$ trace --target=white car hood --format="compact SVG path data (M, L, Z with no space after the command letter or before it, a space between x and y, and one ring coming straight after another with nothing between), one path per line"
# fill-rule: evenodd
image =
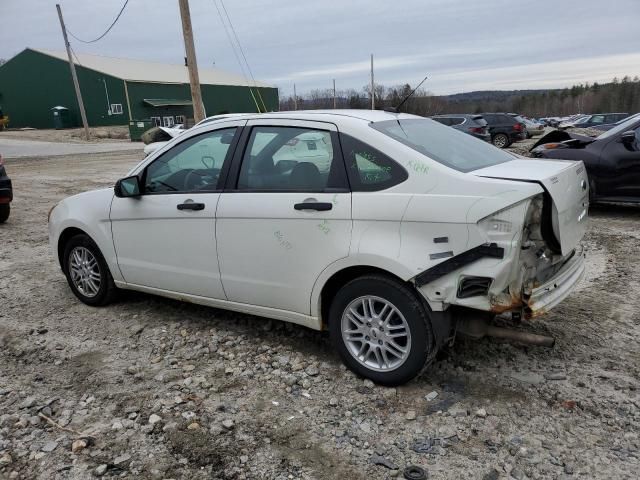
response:
M556 237L560 244L562 254L567 255L573 250L585 234L587 225L588 195L588 180L585 167L581 161L544 160L528 159L518 159L477 170L471 173L478 176L539 183L553 199L553 227Z

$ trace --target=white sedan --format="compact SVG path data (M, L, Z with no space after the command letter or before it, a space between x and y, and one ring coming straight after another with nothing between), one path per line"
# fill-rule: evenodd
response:
M585 269L579 243L585 231L588 194L586 172L581 162L522 159L434 121L410 115L376 111L341 110L257 114L225 119L189 129L143 160L113 187L84 193L60 201L49 214L50 244L74 294L87 305L106 305L120 289L130 289L300 324L317 330L328 329L340 355L351 370L382 384L399 384L412 379L459 330L478 335L478 320L509 312L528 320L548 310L568 296ZM479 331L509 336L483 323Z

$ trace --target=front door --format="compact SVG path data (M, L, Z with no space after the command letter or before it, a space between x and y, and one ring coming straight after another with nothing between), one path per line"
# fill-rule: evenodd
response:
M640 127L635 128L635 141L623 143L619 140L619 135L615 138L609 141L601 152L600 169L603 177L598 195L617 197L631 197L640 198Z
M351 200L335 125L322 122L267 120L249 121L245 130L246 146L242 154L239 146L230 176L229 189L222 193L217 212L217 236L222 282L229 301L280 309L310 315L310 298L314 283L322 271L333 262L348 255L352 225L351 216Z
M114 198L111 209L112 232L119 268L126 282L130 284L218 299L226 299L220 280L216 249L215 226L215 214L220 194L220 172L227 157L231 157L237 127L227 124L226 128L220 128L187 138L151 162L141 173L144 194L135 198Z

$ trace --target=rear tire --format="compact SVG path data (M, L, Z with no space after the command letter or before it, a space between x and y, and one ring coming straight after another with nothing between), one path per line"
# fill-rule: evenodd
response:
M91 306L102 306L108 304L115 298L117 290L105 260L95 242L88 236L84 234L79 234L72 237L65 246L62 260L63 270L73 293L84 303Z
M509 138L507 134L501 133L497 133L492 139L492 141L493 145L499 148L507 148L511 143Z
M4 223L9 218L10 214L10 204L1 204L0 207L0 223Z
M332 302L329 314L329 329L333 343L345 364L354 372L379 384L390 386L400 385L409 381L421 372L427 361L435 357L435 344L429 309L416 292L403 283L383 275L373 274L356 278L342 287L335 296Z

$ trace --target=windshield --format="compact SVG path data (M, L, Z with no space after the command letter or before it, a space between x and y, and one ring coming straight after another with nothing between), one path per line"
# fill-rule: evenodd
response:
M446 166L462 172L468 172L513 160L514 156L495 147L487 142L429 119L399 119L370 123L371 127L428 157Z
M633 130L633 125L640 120L639 116L640 114L636 114L628 119L605 132L596 137L598 139L605 139L627 130Z

